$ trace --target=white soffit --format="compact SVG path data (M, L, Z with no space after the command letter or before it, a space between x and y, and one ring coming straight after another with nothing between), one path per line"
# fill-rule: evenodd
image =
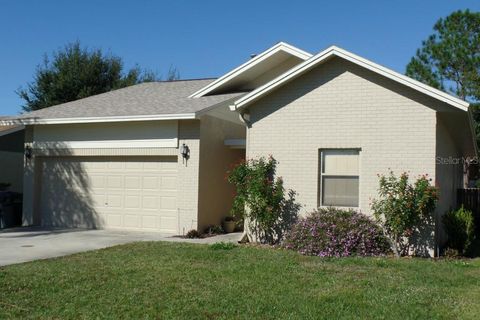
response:
M296 59L298 60L298 64L312 57L311 54L293 46L283 42L281 42L270 48L219 78L215 81L197 91L190 96L190 98L198 98L218 90L229 87L236 84L240 85L251 80L253 80L260 75L277 67L290 58Z
M411 88L464 111L468 111L469 103L439 90L424 84L418 81L387 68L340 48L332 46L321 52L262 86L235 101L230 107L232 111L243 108L278 87L324 62L334 56L342 58L353 63Z

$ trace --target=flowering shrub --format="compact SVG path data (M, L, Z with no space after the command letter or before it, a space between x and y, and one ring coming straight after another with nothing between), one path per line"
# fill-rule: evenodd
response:
M372 201L371 207L375 217L382 227L385 234L390 240L392 249L397 256L409 255L414 239L420 237L419 233L427 226L432 224L432 214L435 208L437 199L437 189L430 184L431 179L426 175L420 176L413 184L409 182L409 175L404 172L398 177L392 172L387 176L379 175L379 194L380 198Z
M251 159L235 166L228 174L228 181L236 186L236 194L233 204L232 213L239 218L245 219L248 225L247 233L251 241L258 241L271 244L276 244L282 239L285 232L295 220L300 205L295 203L295 192L290 189L287 193L284 188L282 178L276 176L276 171L277 161L271 156L268 158Z
M332 208L323 209L323 208L309 214L307 217L303 218L295 225L287 236L283 244L285 248L295 250L305 255L310 255L324 257L367 256L383 255L389 252L389 245L387 240L380 229L373 220L363 214L350 210L343 210Z

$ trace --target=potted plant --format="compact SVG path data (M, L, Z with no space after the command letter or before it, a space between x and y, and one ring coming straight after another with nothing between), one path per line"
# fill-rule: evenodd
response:
M231 233L235 231L236 224L235 219L233 216L229 215L230 216L226 216L223 221L223 228L226 233Z

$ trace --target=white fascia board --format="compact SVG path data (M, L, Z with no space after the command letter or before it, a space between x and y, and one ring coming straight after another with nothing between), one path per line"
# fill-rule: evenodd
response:
M186 113L184 114L169 114L157 115L125 116L103 117L90 117L68 118L54 118L50 119L32 118L25 118L6 120L0 121L0 124L7 125L15 125L19 124L24 125L34 125L53 124L88 123L120 122L137 121L144 121L167 120L173 120L196 119L196 113Z
M25 126L21 125L18 125L18 126L2 131L0 131L0 137L3 136L20 131L25 129Z
M203 96L236 77L245 71L252 68L259 63L267 59L276 53L280 51L286 52L303 60L306 60L312 57L312 54L311 54L293 46L283 42L281 42L270 48L236 68L204 87L190 95L189 98L198 98Z
M468 111L469 103L460 99L401 74L356 55L340 48L332 46L283 74L235 101L229 108L233 111L244 107L248 104L293 78L321 63L333 56L337 56L342 58L376 73L423 93L436 99L442 101L463 111Z

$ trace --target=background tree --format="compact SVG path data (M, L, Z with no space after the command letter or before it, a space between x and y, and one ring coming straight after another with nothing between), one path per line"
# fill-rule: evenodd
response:
M445 18L439 19L434 26L434 33L422 42L422 46L411 60L406 69L407 75L436 88L446 91L464 99L474 102L480 100L480 13L466 11L457 11Z
M143 82L156 81L160 79L155 73L141 69L138 65L124 73L122 58L109 54L105 54L99 49L90 50L84 47L83 48L78 41L67 45L60 50L54 52L51 59L46 55L42 64L37 67L33 82L27 84L26 88L19 89L17 93L26 103L21 107L25 111L32 111L102 93L136 84ZM172 65L167 76L167 80L175 80L179 78L179 73Z
M422 42L422 46L408 64L406 70L407 75L426 84L455 95L471 103L473 115L476 122L477 145L480 144L480 100L480 13L466 10L454 12L445 18L439 19L434 26L434 33Z

